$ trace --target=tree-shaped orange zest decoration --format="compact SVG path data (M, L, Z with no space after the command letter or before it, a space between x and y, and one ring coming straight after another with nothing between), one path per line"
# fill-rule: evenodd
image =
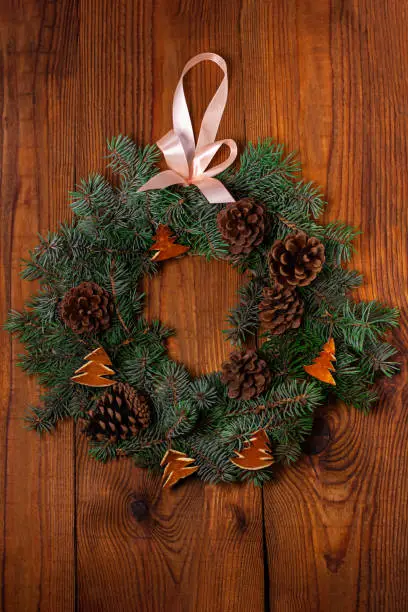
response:
M198 466L191 466L195 459L190 458L184 453L175 450L169 449L162 458L160 465L165 467L163 475L163 488L169 488L173 486L181 479L185 478L198 470Z
M154 243L149 249L153 251L158 251L152 256L152 260L157 261L162 261L179 256L185 253L189 250L189 247L182 245L176 243L176 237L172 234L172 230L167 226L163 225L159 225L155 236L154 237Z
M85 356L86 363L77 370L71 380L82 385L96 387L105 387L113 385L116 381L103 377L106 375L112 375L116 372L108 366L112 365L111 361L102 346Z
M251 435L249 441L245 442L244 447L241 452L235 450L236 457L230 459L232 463L241 469L248 470L259 470L269 467L274 463L274 459L270 451L269 443L269 439L264 429L260 429Z
M304 366L304 369L308 374L321 381L335 386L336 383L331 373L336 371L332 362L336 361L335 352L335 346L334 339L330 338L328 342L324 345L322 350L311 365Z

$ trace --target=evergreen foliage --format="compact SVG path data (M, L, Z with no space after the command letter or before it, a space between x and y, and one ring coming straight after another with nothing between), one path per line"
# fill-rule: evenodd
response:
M238 469L229 460L257 428L266 429L276 462L291 463L300 456L302 440L310 433L315 409L329 400L329 394L364 411L370 408L376 397L371 387L379 376L392 376L398 369L394 347L386 342L383 335L397 324L398 311L374 302L354 302L349 293L363 281L359 274L344 267L351 258L355 229L339 223L320 225L317 220L326 206L318 187L302 181L295 155L284 156L283 147L269 140L247 145L238 168L227 170L219 177L236 199L251 196L266 204L269 228L263 243L248 256L231 257L217 227L216 216L222 205L210 204L196 187L182 187L138 193L138 189L157 172L159 153L155 146L140 148L129 138L120 136L108 142L109 166L119 177L118 186L112 186L103 176L93 175L82 181L72 195L73 220L40 238L39 244L29 255L22 273L23 279L40 281L40 291L30 299L22 313L11 311L6 326L26 347L18 362L28 374L37 376L40 384L47 388L40 407L34 407L27 419L30 427L41 433L51 431L62 418L84 418L102 392L73 383L70 377L82 365L84 356L99 345L109 354L118 378L150 396L152 407L152 425L133 438L114 444L90 442L90 454L103 462L122 454L133 458L136 464L156 469L169 445L195 459L199 477L208 482L252 479L259 484L272 477L273 468L253 473ZM248 273L248 283L240 289L238 305L229 313L226 336L233 344L241 345L259 333L258 307L263 287L268 281L267 253L273 242L298 229L317 237L326 245L326 264L314 283L299 290L306 306L302 327L279 336L266 336L259 351L270 367L273 383L264 395L248 402L230 399L218 373L192 378L186 368L168 358L165 341L174 332L157 321L149 323L142 317L144 296L140 288L144 274L153 275L159 270L149 251L158 224L170 225L180 243L190 247L189 254L224 260ZM66 291L83 281L94 281L113 295L116 310L112 327L96 336L78 337L59 320L58 305ZM303 369L332 335L336 344L336 388L310 378Z

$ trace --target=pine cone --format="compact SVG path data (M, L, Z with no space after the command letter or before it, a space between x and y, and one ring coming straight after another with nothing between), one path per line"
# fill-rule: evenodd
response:
M295 329L300 326L304 309L303 301L299 297L295 287L282 287L278 284L273 287L264 287L263 292L263 298L259 305L259 318L265 328L274 335L279 335L290 329Z
M317 237L309 237L303 232L299 232L288 236L283 240L278 240L273 244L269 253L269 265L271 277L275 279L277 283L283 286L305 286L310 284L321 270L325 260L325 251L324 246Z
M228 203L226 207L219 212L217 216L217 224L220 232L225 241L229 244L229 249L230 253L235 255L248 254L263 241L265 231L266 217L265 205L257 203L251 198L245 198L236 202Z
M127 383L119 382L108 389L100 398L95 409L90 410L88 414L89 418L84 433L92 439L98 441L106 440L112 443L129 438L139 433L139 431L148 427L150 423L150 409L146 398Z
M258 396L266 389L270 382L271 377L269 369L265 361L259 358L257 354L254 350L238 350L231 353L229 360L222 364L222 370L221 381L228 386L228 394L230 398L247 400Z
M60 316L67 326L68 326L77 334L89 333L103 331L110 327L114 308L113 301L109 293L94 282L83 282L68 291L63 298L60 304L59 309Z

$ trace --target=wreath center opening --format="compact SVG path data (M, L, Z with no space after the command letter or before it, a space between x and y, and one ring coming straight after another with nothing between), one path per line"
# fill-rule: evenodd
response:
M220 369L221 364L228 356L231 346L223 332L228 327L227 314L236 303L238 289L247 282L246 276L226 262L213 260L209 262L202 257L186 257L167 261L161 268L160 273L151 278L144 279L144 289L146 296L145 316L149 321L157 319L175 330L175 334L167 340L169 355L187 367L194 376Z

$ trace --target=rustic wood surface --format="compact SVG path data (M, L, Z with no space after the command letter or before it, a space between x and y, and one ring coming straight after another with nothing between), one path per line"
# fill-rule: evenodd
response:
M0 7L1 124L0 128L1 214L0 321L10 307L20 308L34 287L19 280L19 261L37 241L36 236L68 216L67 193L83 174L104 169L105 138L123 132L142 142L152 142L170 129L172 95L182 66L194 54L207 50L218 52L228 60L231 82L229 101L219 136L235 138L240 144L269 135L300 151L305 177L321 182L331 205L326 218L346 220L362 228L353 265L366 273L366 283L359 296L401 306L403 327L394 336L406 364L408 263L407 248L408 155L407 4L398 0L242 0L233 2L181 0L1 0ZM250 486L203 486L193 479L170 493L162 493L159 481L121 461L105 467L88 458L83 440L70 422L59 428L58 433L42 440L22 428L26 404L38 398L38 386L14 366L21 347L1 331L0 401L0 609L4 612L126 611L167 612L318 612L357 611L403 612L408 606L408 462L407 371L383 385L379 407L368 417L336 406L328 414L332 442L322 454L300 461L294 469L280 472L278 481L261 489ZM240 277L225 265L189 258L165 264L162 275L145 285L149 296L147 312L178 328L170 351L196 372L217 369L229 349L220 332L226 310L233 304ZM207 65L188 77L190 99L196 123L220 76Z

